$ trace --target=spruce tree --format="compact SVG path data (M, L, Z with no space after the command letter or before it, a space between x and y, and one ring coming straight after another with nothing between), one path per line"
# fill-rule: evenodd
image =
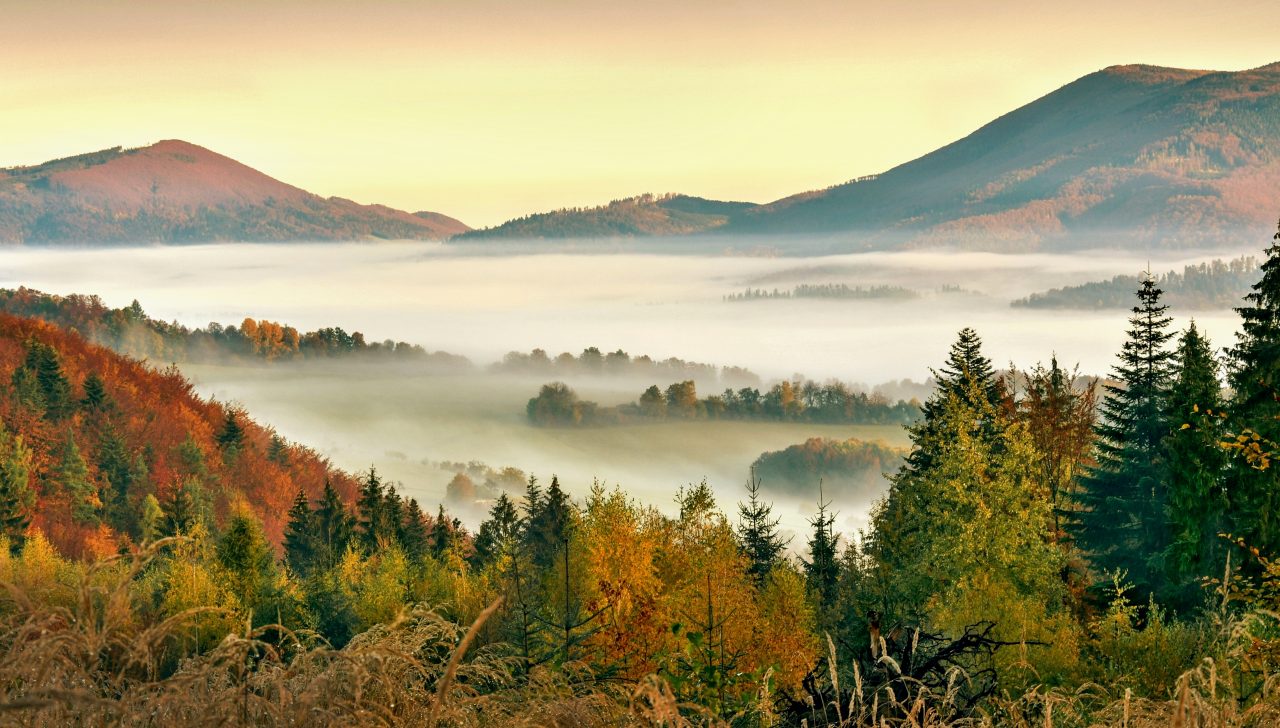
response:
M1097 463L1083 476L1078 500L1081 506L1074 529L1077 543L1095 569L1100 581L1114 571L1123 570L1140 595L1160 587L1162 568L1160 561L1168 539L1164 517L1166 497L1163 481L1163 442L1170 428L1164 410L1170 380L1173 355L1165 346L1173 335L1168 329L1171 322L1160 299L1162 292L1148 274L1137 293L1139 304L1132 309L1127 336L1111 376L1117 384L1108 384L1096 430Z
M514 503L505 493L501 493L490 510L488 519L480 525L475 541L475 550L473 562L477 568L482 568L498 560L502 555L511 555L518 544L520 525L520 518Z
M428 554L429 544L429 530L426 517L416 499L410 498L407 503L398 536L401 547L409 559L413 561L420 561Z
M921 443L934 441L933 434L950 398L957 397L965 404L978 404L970 401L975 395L998 410L1005 397L1004 385L996 375L990 360L981 353L981 338L973 329L965 327L958 334L957 341L951 346L947 361L940 370L934 372L938 385L924 404L922 419L910 428L910 435L914 446L907 459L906 467L912 471L921 472L928 470L938 455L932 447L922 447ZM984 429L994 438L995 423L986 423ZM985 407L978 411L987 411Z
M1208 340L1201 335L1193 322L1181 337L1176 352L1174 379L1165 401L1165 416L1171 428L1164 444L1165 485L1167 492L1165 519L1171 534L1164 558L1165 575L1172 592L1169 596L1186 606L1199 592L1199 577L1211 576L1221 570L1224 551L1218 534L1225 530L1226 496L1225 479L1228 457L1221 445L1221 420L1215 413L1222 411L1222 394L1218 376L1218 365Z
M50 478L54 485L64 493L70 503L72 515L75 520L82 523L89 523L97 520L97 503L96 490L90 479L87 465L72 435L69 433L64 440L58 460L50 471Z
M0 537L7 538L11 549L16 552L22 545L26 529L35 504L35 495L31 488L30 479L34 467L32 451L25 446L21 435L10 433L0 422Z
M813 529L808 543L810 558L803 564L809 590L817 604L820 619L831 613L831 608L835 603L839 581L838 536L834 531L835 513L829 510L830 503L822 498L821 488L817 513L809 521Z
M39 342L32 341L27 343L27 354L23 367L33 379L40 392L47 419L59 420L71 414L74 408L74 403L70 384L62 370L57 352L53 347Z
M526 542L532 562L537 566L545 569L555 565L557 555L567 540L572 516L572 504L560 485L557 477L553 476L551 483L544 496L540 498L540 506L536 512L531 512L526 532Z
M215 439L223 454L224 461L229 463L234 461L244 444L244 431L239 421L239 415L236 410L228 408L225 413L223 425Z
M277 433L273 432L269 442L267 454L267 459L283 467L287 467L290 463L287 442Z
M305 576L312 569L316 556L315 544L316 526L309 500L304 490L300 488L288 513L284 537L284 547L286 561L294 573Z
M314 564L317 569L322 571L330 569L340 561L353 537L353 526L352 519L330 481L326 480L323 494L319 503L312 516L316 535Z
M195 511L195 506L186 485L182 483L175 488L171 499L163 508L164 516L161 522L160 533L164 536L179 536L187 534L196 523L198 519Z
M1096 399L1092 385L1078 392L1073 385L1074 373L1062 369L1054 355L1048 368L1038 364L1027 376L1026 392L1018 404L1018 421L1024 424L1040 456L1039 462L1043 480L1048 487L1053 516L1052 537L1056 541L1062 537L1064 520L1071 523L1075 483L1084 463L1088 461L1092 448L1096 409Z
M100 411L106 409L110 403L109 395L107 394L104 381L96 372L91 372L85 379L83 386L84 396L80 401L81 406L88 411Z
M1239 429L1249 431L1269 443L1280 442L1280 229L1266 251L1267 259L1262 266L1262 276L1245 298L1246 305L1236 309L1242 320L1235 347L1229 350L1229 382L1234 392L1231 404L1232 420ZM1259 468L1241 457L1233 462L1231 478L1230 528L1232 533L1264 553L1275 555L1280 551L1280 467Z
M783 552L790 539L784 539L778 531L780 518L772 516L772 505L762 501L760 497L760 483L753 470L747 483L748 499L746 503L739 503L739 521L738 532L744 552L749 560L748 571L757 585L761 585L781 559Z
M385 506L386 502L383 483L377 474L376 469L371 467L366 476L360 490L356 506L357 510L357 526L360 543L367 553L374 553L378 548L380 539L385 539L392 535L387 527Z

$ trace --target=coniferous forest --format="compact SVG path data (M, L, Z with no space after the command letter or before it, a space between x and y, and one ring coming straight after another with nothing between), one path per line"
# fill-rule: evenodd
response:
M497 489L485 519L473 530L443 507L408 498L375 468L351 474L256 422L247 411L198 397L177 369L157 369L86 340L84 333L46 321L0 313L0 722L17 725L351 725L1264 726L1280 723L1280 416L1280 231L1239 307L1236 340L1212 342L1193 322L1178 330L1159 282L1147 276L1134 290L1125 338L1103 387L1084 381L1052 352L1019 377L1003 376L984 351L980 331L963 328L934 372L938 386L905 425L912 445L905 453L875 443L814 441L758 460L736 501L719 500L705 481L674 487L666 510L599 483L578 499L549 471ZM803 477L806 459L892 469L864 528L845 529L820 487L804 533L786 533L761 481ZM777 401L754 394L781 417L846 417L847 389L782 383ZM664 408L666 417L707 417L710 405L687 383L643 395L635 408ZM99 311L86 320L115 320L124 314Z

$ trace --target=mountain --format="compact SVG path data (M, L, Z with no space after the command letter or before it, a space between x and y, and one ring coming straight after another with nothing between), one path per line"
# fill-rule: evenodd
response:
M1218 72L1137 65L1111 67L1084 77L999 118L958 141L881 174L759 205L741 204L717 209L723 218L698 230L682 229L678 233L834 236L844 247L885 248L947 244L974 248L1020 250L1105 245L1189 246L1238 244L1249 235L1267 231L1280 213L1280 67L1279 63L1247 71ZM629 204L625 201L602 208L536 215L466 237L527 233L529 237L579 237L601 233L595 221L615 210L657 213L662 203ZM671 234L666 229L632 225L631 235ZM713 209L725 203L702 202Z
M115 148L39 164L0 170L0 243L124 243L147 242L186 243L233 240L263 242L319 240L394 239L442 239L469 229L464 223L437 213L421 212L414 214L379 205L363 205L341 198L324 198L281 182L236 161L185 141L170 140L135 149Z
M459 240L472 239L607 238L653 236L681 236L712 230L725 225L733 217L755 207L754 203L718 201L683 195L646 195L612 201L608 205L591 208L571 208L536 214L512 220L495 227L471 231L458 236Z

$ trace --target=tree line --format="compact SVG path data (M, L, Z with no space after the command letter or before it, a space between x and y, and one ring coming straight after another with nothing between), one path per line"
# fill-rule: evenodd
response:
M634 403L602 408L598 403L580 398L574 390L561 381L542 385L538 395L527 402L526 415L532 424L540 426L593 426L675 420L750 420L864 424L901 424L913 421L919 415L919 403L914 400L891 403L881 396L867 393L835 380L823 383L798 378L779 382L764 392L754 387L724 390L721 394L699 397L696 384L693 380L676 382L663 389L654 384L646 389Z

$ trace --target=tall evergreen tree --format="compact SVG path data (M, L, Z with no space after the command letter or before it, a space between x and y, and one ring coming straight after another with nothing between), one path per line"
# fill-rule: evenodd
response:
M1226 530L1225 518L1227 505L1224 475L1228 464L1227 452L1221 447L1221 420L1215 413L1222 411L1222 395L1217 363L1208 340L1201 335L1193 322L1181 337L1176 352L1174 379L1165 404L1165 417L1171 427L1164 444L1166 503L1165 519L1171 534L1164 558L1165 576L1171 588L1169 597L1188 607L1200 591L1198 577L1210 576L1222 570L1223 547L1218 534Z
M520 518L514 503L505 492L499 495L490 510L488 518L480 525L475 541L475 553L473 557L474 564L480 568L492 563L505 554L510 556L518 545L520 529Z
M921 472L929 469L938 454L933 447L922 447L921 443L934 442L933 434L950 398L955 397L968 404L978 404L969 400L976 396L993 407L992 411L998 411L1005 397L1004 384L996 375L990 360L981 353L981 338L973 329L966 327L958 333L957 341L951 346L947 361L940 370L933 372L938 384L923 406L923 418L909 429L913 447L905 465L909 470ZM995 423L984 423L984 430L990 437L994 437ZM978 411L988 411L985 407Z
M428 554L430 536L427 519L418 502L412 498L407 501L398 536L401 547L408 558L414 561L420 561Z
M310 572L315 560L315 536L316 526L309 500L304 490L299 489L287 516L284 538L284 546L286 562L295 573L304 576Z
M0 537L7 538L11 549L16 550L22 545L25 533L35 502L35 495L31 488L30 479L34 466L32 452L24 443L21 435L11 433L0 422Z
M224 460L228 462L233 462L239 453L244 444L244 430L239 421L239 413L234 409L227 407L222 427L215 439L219 447L222 451Z
M267 459L283 467L287 467L290 463L287 442L277 433L273 432L269 442L267 454Z
M323 571L330 569L340 561L352 540L354 527L351 517L330 481L326 480L322 497L312 516L315 532L315 555L314 564L317 569Z
M526 542L530 556L534 564L541 568L549 568L555 565L557 555L567 540L572 517L571 512L573 507L568 497L559 484L558 477L554 476L536 511L531 511L526 532Z
M110 398L106 391L105 384L101 377L96 372L92 372L86 376L83 386L84 396L79 402L84 409L91 411L100 411L106 409L110 404Z
M394 537L394 533L387 521L386 500L383 483L375 469L371 467L361 486L356 506L357 510L357 526L360 543L367 552L372 553L378 549L379 541Z
M1123 570L1140 595L1159 588L1163 569L1160 563L1167 540L1165 518L1166 493L1162 479L1163 442L1170 429L1164 409L1171 376L1173 353L1165 347L1172 336L1166 305L1160 304L1161 290L1148 275L1137 293L1139 304L1132 309L1129 330L1111 377L1118 383L1107 385L1096 434L1097 462L1082 478L1075 538L1101 579L1115 570Z
M831 613L831 608L835 603L839 581L838 536L834 530L836 513L829 510L830 503L823 498L820 487L820 494L817 513L809 521L813 530L808 542L809 552L809 559L803 564L809 590L818 605L820 618Z
M1242 320L1235 347L1229 350L1229 379L1234 395L1231 405L1233 420L1239 428L1249 430L1270 443L1280 442L1280 229L1266 251L1267 259L1262 266L1262 276L1245 298L1246 305L1236 309ZM1234 464L1231 482L1230 528L1233 534L1245 539L1248 544L1270 554L1280 553L1280 468L1259 469L1239 458Z
M179 485L174 489L172 497L163 508L164 516L161 523L160 532L162 536L178 536L187 534L198 521L196 507L185 483Z
M46 417L52 420L59 420L71 414L74 408L71 386L62 370L57 351L51 346L35 341L30 341L27 345L26 358L21 368L35 384L40 394Z
M774 567L781 560L783 552L790 539L784 539L778 530L780 517L772 517L772 505L760 499L760 481L756 478L754 468L747 483L748 499L746 503L739 503L739 521L738 532L744 551L750 562L748 569L757 585L762 584Z
M87 465L73 436L69 433L64 440L59 457L49 473L51 482L65 494L70 504L73 518L78 522L85 523L96 521L98 500L96 493L96 489L90 479Z

